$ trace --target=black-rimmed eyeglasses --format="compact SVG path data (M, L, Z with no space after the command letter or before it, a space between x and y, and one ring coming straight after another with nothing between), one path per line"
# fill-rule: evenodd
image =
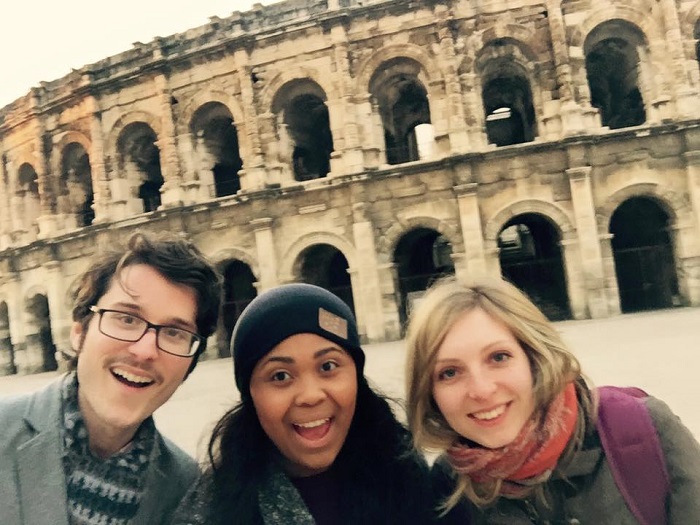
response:
M141 339L149 329L153 328L156 333L156 344L160 350L173 355L183 357L191 357L196 353L201 343L202 339L199 335L184 329L171 326L154 324L134 314L117 310L107 309L92 306L88 309L100 316L98 326L101 333L113 339L128 342L135 342Z

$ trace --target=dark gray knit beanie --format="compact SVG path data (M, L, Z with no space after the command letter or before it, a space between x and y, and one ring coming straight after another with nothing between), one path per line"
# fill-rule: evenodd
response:
M363 374L365 356L360 344L355 318L349 307L334 294L318 286L301 283L295 283L281 286L262 293L247 306L236 323L231 340L231 351L233 358L236 384L243 398L247 398L249 394L250 377L257 362L281 342L292 335L303 333L316 334L338 345L347 351L353 359L357 369L358 377Z

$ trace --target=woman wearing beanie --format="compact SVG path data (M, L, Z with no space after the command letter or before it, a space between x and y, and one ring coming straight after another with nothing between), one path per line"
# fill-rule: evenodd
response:
M427 465L413 449L409 433L395 418L387 401L371 389L363 373L365 357L361 349L355 320L349 307L333 294L321 288L306 284L290 284L262 293L245 309L234 329L231 344L236 382L242 400L216 424L209 446L209 463L200 481L180 507L174 523L263 525L420 524L430 523L435 515Z
M568 350L552 324L524 294L505 281L483 281L468 285L449 278L431 287L413 313L408 328L407 407L409 425L417 447L441 454L431 470L436 491L442 494L443 524L582 524L651 525L700 523L700 445L665 404L637 389L609 387L589 389L574 355Z

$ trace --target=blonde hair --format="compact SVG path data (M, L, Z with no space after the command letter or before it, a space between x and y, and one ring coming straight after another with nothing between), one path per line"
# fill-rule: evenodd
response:
M450 426L440 412L432 397L433 375L438 350L447 333L463 314L478 308L506 326L513 334L527 355L532 372L536 419L541 416L555 397L572 381L577 381L577 389L584 389L579 362L566 346L552 324L524 293L506 281L484 279L468 283L450 277L437 282L427 291L410 317L407 333L407 418L416 448L441 453L447 450L460 436ZM474 483L465 475L458 475L456 491L445 502L444 509L449 510L465 495L479 506L497 500L500 484L485 486ZM567 454L583 439L584 418L580 418ZM585 405L584 416L591 408Z

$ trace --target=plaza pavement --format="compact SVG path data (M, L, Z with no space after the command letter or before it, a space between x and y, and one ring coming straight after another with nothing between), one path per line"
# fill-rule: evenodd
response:
M696 437L700 437L700 308L679 309L624 315L600 320L568 321L557 323L557 327L581 361L585 373L596 384L635 385L666 401ZM190 453L203 459L209 433L215 422L238 399L230 358L200 362L194 372L155 416L159 429ZM364 346L367 355L366 374L384 393L396 398L403 398L405 353L403 341ZM36 390L58 376L56 372L26 376L0 376L0 397Z

